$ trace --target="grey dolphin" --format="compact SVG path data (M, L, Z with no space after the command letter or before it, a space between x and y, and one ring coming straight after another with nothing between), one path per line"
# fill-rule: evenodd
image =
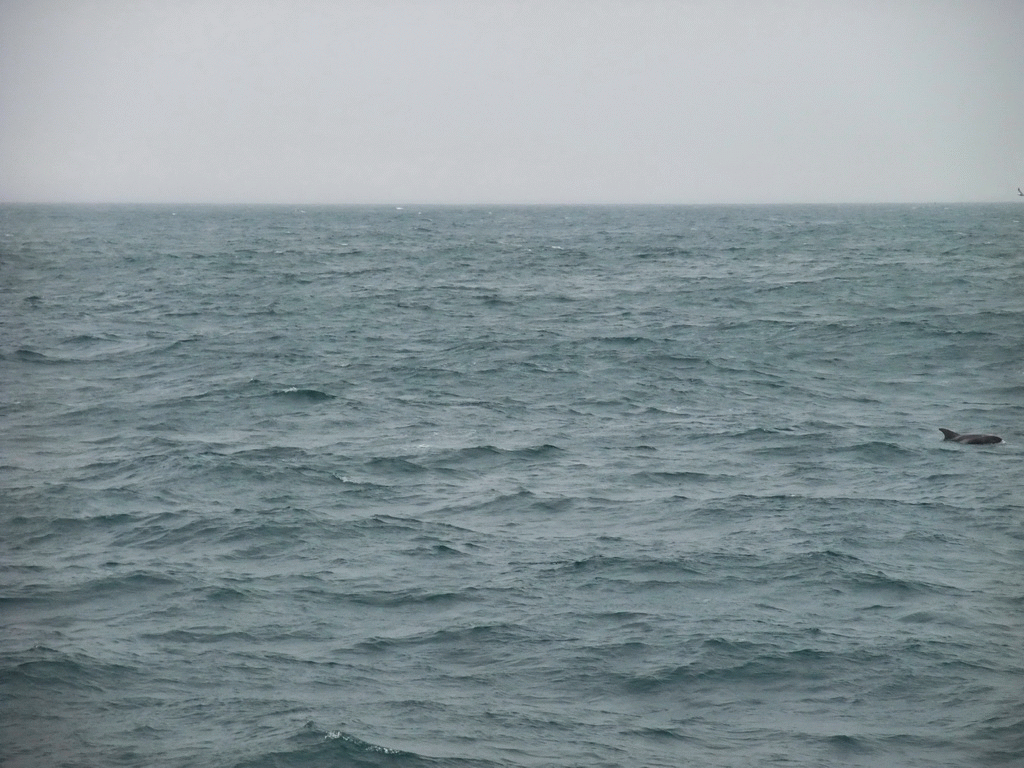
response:
M968 444L993 444L1003 442L1002 438L995 435L977 434L960 434L948 429L940 428L945 440Z

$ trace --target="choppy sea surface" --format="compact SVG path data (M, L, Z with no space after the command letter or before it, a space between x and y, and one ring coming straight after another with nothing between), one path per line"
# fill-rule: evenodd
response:
M1024 205L633 207L77 207L0 206L0 417L2 424L0 763L11 768L523 767L1022 766L1024 755ZM1001 434L1004 444L975 446L944 442L938 428Z

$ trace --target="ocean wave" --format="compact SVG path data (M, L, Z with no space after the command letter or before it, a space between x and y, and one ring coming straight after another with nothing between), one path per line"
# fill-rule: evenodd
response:
M244 645L255 644L268 639L260 634L246 631L232 630L211 627L203 629L176 629L158 633L143 634L144 638L170 644L179 645L224 643L233 646L239 643Z
M631 481L641 484L648 484L665 485L673 487L690 484L705 485L715 483L727 484L734 479L730 475L680 470L682 471L647 471L634 474L630 476Z
M695 562L686 558L661 558L639 555L628 557L598 554L582 559L548 568L549 572L557 574L571 574L575 576L582 574L597 574L607 577L630 577L630 580L650 580L656 576L660 579L670 576L676 578L683 577L686 581L691 576L703 574L703 569Z
M545 514L555 514L567 512L578 502L571 496L538 494L522 487L509 493L487 494L483 499L463 500L441 506L439 510L447 514L472 515L498 519L509 516L513 519L517 516L539 511Z
M383 476L400 475L414 475L433 472L431 467L417 461L411 456L375 457L366 460L363 466L368 471Z
M353 604L381 607L422 606L441 606L481 600L482 592L472 586L450 591L439 591L422 588L375 590L355 590L344 599Z
M446 627L412 634L389 637L374 637L360 644L359 649L377 651L397 647L416 647L420 653L437 653L450 658L462 657L464 664L473 665L477 661L495 657L487 648L498 649L507 645L507 652L498 651L498 656L516 657L524 653L524 648L538 642L542 644L546 641L530 628L506 622L489 624L475 624L458 627Z
M191 545L201 543L208 546L230 538L235 529L231 524L221 519L219 515L213 518L199 517L183 512L172 512L168 511L142 517L133 521L132 525L121 530L112 542L119 547L136 547L146 550L160 550Z
M144 677L143 671L134 666L107 662L80 652L66 652L44 646L36 646L27 650L5 652L0 658L5 680L5 688L12 692L25 693L31 691L37 695L41 691L56 691L66 694L96 693L115 689L129 682L137 682Z
M690 660L681 664L663 667L639 676L623 676L620 683L629 693L669 694L690 689L706 694L710 690L720 690L723 685L736 686L734 695L740 696L752 690L766 692L774 689L785 690L798 680L808 684L839 689L858 674L858 667L865 664L879 664L884 658L880 655L857 650L838 652L809 647L785 649L767 642L742 641L710 638L693 645L689 652Z
M454 756L433 757L394 747L388 747L367 741L341 730L325 730L309 722L301 732L290 737L281 750L268 752L235 763L233 768L336 768L343 766L350 768L438 768L449 766L456 768L497 768L497 764L483 759L473 759Z
M51 357L43 353L27 348L19 348L12 353L7 359L12 359L21 362L40 364L61 364L67 361Z
M290 387L285 389L275 391L273 394L278 397L282 397L301 402L319 402L331 400L336 398L336 396L320 390L311 388Z
M565 453L563 449L551 444L545 444L515 448L503 448L488 444L467 447L432 451L417 457L424 465L434 468L459 469L476 469L491 468L518 463L555 458Z
M919 451L914 446L886 441L877 440L836 448L836 452L854 454L859 460L873 464L890 465L895 462L901 463L913 460L919 455Z

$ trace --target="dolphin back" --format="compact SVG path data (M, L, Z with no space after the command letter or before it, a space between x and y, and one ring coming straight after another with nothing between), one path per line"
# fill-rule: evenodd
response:
M944 428L939 429L944 434L944 439L966 444L995 444L1003 442L1001 438L995 435L981 434L960 434Z

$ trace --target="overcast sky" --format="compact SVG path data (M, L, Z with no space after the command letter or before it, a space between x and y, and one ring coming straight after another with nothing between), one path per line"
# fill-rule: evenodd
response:
M1011 200L1024 182L1024 1L1012 0L0 0L0 201L280 202L285 203L589 203L898 202Z

